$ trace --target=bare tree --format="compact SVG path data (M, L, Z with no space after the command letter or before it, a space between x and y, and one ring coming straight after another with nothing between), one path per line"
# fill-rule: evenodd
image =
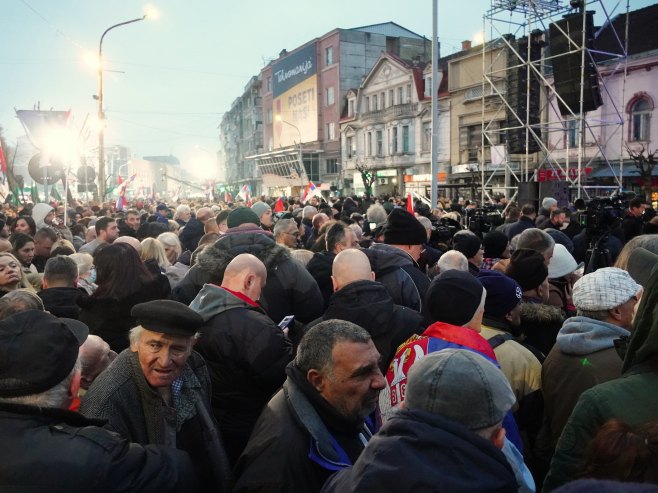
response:
M642 181L646 199L650 201L653 188L652 185L652 175L654 167L658 164L656 157L658 150L653 151L649 148L645 148L643 143L638 150L634 150L626 143L626 149L629 156L633 161L635 166L639 171L640 177Z
M355 162L355 168L361 175L364 186L367 194L371 196L373 195L372 185L374 184L377 178L377 168L372 164L368 164L363 159L357 158Z

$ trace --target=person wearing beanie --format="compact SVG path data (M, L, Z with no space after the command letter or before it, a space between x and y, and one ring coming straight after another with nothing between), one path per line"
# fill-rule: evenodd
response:
M561 244L556 243L553 256L548 267L549 275L549 297L548 304L561 308L568 317L576 315L576 309L573 304L572 293L574 283L579 279L579 275L575 273L580 267L566 247Z
M446 349L426 356L415 363L409 372L403 409L394 415L371 441L353 466L338 472L327 481L322 493L354 492L369 493L393 491L402 493L424 491L493 493L520 491L517 476L504 452L506 443L502 422L516 400L503 374L487 359L471 351L456 349Z
M508 263L509 258L511 254L510 249L510 243L508 238L503 232L494 230L484 235L482 242L482 246L484 250L483 259L481 266L481 269L490 270L504 270Z
M463 253L469 263L469 271L472 275L477 277L478 274L482 265L484 252L481 239L471 231L463 230L464 231L459 231L453 236L452 241L453 249Z
M558 209L558 205L557 200L551 197L545 197L542 201L541 207L537 216L535 223L537 227L543 229L550 220L552 211Z
M373 253L368 255L370 259L378 281L388 286L390 292L400 291L403 278L411 278L418 294L417 305L411 306L394 296L396 303L408 306L424 313L423 303L430 281L428 276L422 271L417 263L423 250L423 246L427 241L427 232L421 223L410 213L404 209L395 208L389 215L383 230L384 243L375 243L369 248ZM373 257L379 257L377 261L373 263ZM402 276L397 270L404 271ZM380 276L382 271L386 272Z
M272 210L270 206L266 203L261 201L256 201L251 207L252 211L254 211L258 217L260 224L262 228L268 231L272 231L274 224L272 214Z
M521 325L526 343L544 356L551 350L558 332L564 321L565 316L561 309L547 304L549 296L548 269L545 263L545 256L533 250L525 249L519 249L512 254L509 265L506 271L506 275L517 281L523 292L522 298L524 302L521 313Z
M630 338L635 306L642 295L643 290L626 271L611 267L599 269L582 277L574 284L573 299L578 314L566 320L558 333L556 343L546 358L542 371L544 385L545 413L547 418L544 422L542 435L546 437L544 456L550 458L566 423L580 396L584 391L601 383L621 377L623 363L615 347L622 341Z

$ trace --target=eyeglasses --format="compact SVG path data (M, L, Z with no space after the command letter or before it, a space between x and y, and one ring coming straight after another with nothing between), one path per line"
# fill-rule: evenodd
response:
M299 237L300 235L299 231L294 231L296 232L286 232L286 234L296 237Z

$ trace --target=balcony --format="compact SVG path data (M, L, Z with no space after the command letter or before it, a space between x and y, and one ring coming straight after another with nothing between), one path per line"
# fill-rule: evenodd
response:
M414 117L418 111L419 103L415 102L413 103L408 103L391 106L380 110L366 112L362 114L362 119L366 120L387 121L397 118Z

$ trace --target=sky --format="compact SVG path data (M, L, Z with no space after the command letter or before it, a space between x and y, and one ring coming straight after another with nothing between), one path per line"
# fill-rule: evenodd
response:
M349 28L391 21L428 38L432 35L432 0L229 0L150 0L160 16L113 29L103 41L104 71L104 103L107 121L106 146L121 145L128 147L134 157L172 154L182 159L199 152L214 153L219 148L218 125L234 99L241 95L248 80L283 49L291 50L338 27ZM100 35L111 25L142 16L146 3L138 0L1 0L2 28L0 32L0 124L9 143L13 146L24 133L13 109L32 109L39 103L41 109L72 110L75 126L79 129L88 115L91 122L96 116L99 107L93 97L98 91L97 72L83 60L97 56ZM472 39L484 28L483 15L491 6L491 0L438 1L438 28L442 56L457 51L464 39ZM655 3L650 0L614 0L604 2L611 15L625 10L628 1L634 9ZM97 137L92 132L84 143L90 149L97 145Z

